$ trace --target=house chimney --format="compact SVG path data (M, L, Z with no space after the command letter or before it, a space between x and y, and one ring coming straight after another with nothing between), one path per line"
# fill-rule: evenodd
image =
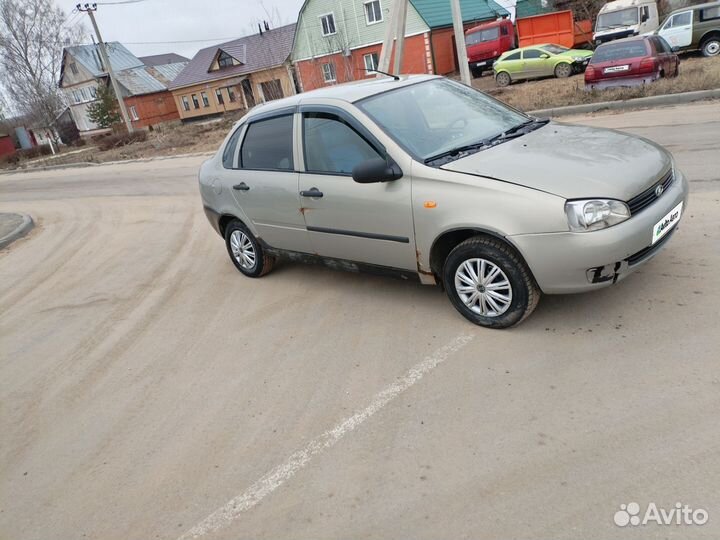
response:
M262 27L260 23L258 23L258 27L260 36L264 35L263 34L263 32Z
M265 30L268 31L270 30L270 27L268 21L264 21Z

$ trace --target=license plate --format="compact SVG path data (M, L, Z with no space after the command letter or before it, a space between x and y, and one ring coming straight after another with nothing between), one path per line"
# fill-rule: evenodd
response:
M486 66L488 62L486 61L484 62L480 62L476 63L475 67L481 67Z
M683 203L681 202L661 219L653 228L653 233L652 244L654 244L664 236L679 222L682 210Z
M614 66L603 69L604 73L611 73L627 71L630 69L630 65L624 65L620 66Z

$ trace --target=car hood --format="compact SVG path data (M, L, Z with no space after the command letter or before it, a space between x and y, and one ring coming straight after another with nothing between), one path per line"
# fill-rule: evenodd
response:
M610 198L627 201L657 181L671 165L671 155L658 145L642 138L612 130L595 128L551 122L547 125L525 135L444 165L440 168L473 175L488 177L536 189L569 199L597 197Z
M580 57L584 58L593 56L593 51L584 50L580 49L570 49L559 54L556 56L575 57Z

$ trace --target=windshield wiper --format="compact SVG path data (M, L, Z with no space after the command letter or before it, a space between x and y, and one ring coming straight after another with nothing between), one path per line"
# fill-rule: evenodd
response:
M484 139L478 142L462 146L445 151L424 159L424 163L427 164L446 158L451 158L458 159L481 150L520 136L524 135L547 124L551 120L532 118L510 128L499 134L489 138Z
M424 163L427 164L448 157L454 157L471 152L474 150L479 150L486 146L487 143L484 141L479 141L479 142L462 146L448 150L424 159Z

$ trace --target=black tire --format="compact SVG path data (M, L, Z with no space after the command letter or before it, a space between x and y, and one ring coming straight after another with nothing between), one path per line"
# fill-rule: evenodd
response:
M703 41L701 47L701 51L704 57L710 57L717 56L720 52L720 36L712 36Z
M452 304L465 318L477 325L498 329L507 328L520 323L534 311L540 299L541 292L526 264L509 246L494 238L483 236L477 236L464 241L453 249L446 259L443 270L443 283ZM456 286L456 273L462 264L476 259L480 259L500 269L504 276L497 276L503 281L508 281L510 286L509 304L503 313L483 315L472 309L462 300ZM474 306L481 310L481 306Z
M267 255L257 240L248 228L240 220L232 220L225 229L225 237L226 247L231 260L237 269L246 276L255 278L264 276L271 271L274 265L275 261L274 257ZM236 256L233 250L233 233L237 233L235 239L246 238L252 248L254 255L254 265L240 261L247 261L242 255Z
M497 86L501 87L505 87L511 84L512 81L510 75L506 72L499 72L496 76L495 78Z
M554 70L554 74L556 78L567 78L573 74L573 70L572 65L565 62L562 62L556 65Z

